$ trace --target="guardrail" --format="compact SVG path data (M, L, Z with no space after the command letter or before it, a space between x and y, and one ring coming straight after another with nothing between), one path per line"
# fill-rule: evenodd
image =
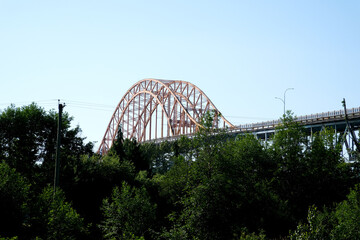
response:
M334 119L343 119L345 114L344 110L338 110L334 111L331 111L314 114L296 117L295 120L296 122L300 122L303 124L316 121L322 121ZM249 131L253 130L264 129L273 128L281 123L281 120L274 120L270 121L256 123L239 125L236 127L238 128L233 130L235 131ZM360 107L355 108L347 109L347 113L350 119L357 116L360 116Z
M313 114L303 116L295 117L295 121L305 125L308 123L321 122L335 120L339 120L344 119L345 114L344 110L338 110L334 111L331 111ZM255 123L238 125L236 128L226 130L231 133L248 132L259 130L264 130L273 129L282 122L279 118L278 120L275 120ZM183 135L167 137L163 138L153 139L145 142L156 142L154 143L165 141L171 141L177 139L182 136L187 136L191 137L194 134L183 134ZM349 118L360 117L360 107L355 108L347 109L347 113Z

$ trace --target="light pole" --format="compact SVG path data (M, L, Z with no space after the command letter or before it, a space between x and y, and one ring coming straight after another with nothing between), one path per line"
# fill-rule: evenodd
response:
M284 117L285 115L285 111L286 111L285 107L286 103L286 92L289 90L294 90L294 88L288 88L284 91L284 95L283 99L281 98L275 97L275 99L278 99L282 101L284 106Z

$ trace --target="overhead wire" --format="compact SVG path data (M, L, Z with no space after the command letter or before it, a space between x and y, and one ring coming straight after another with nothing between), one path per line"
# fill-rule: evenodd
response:
M67 106L78 108L93 110L102 111L113 111L114 108L116 108L112 105L103 104L95 103L80 101L70 100L64 99L63 101L65 102Z
M68 107L80 108L85 109L103 111L112 111L116 107L112 105L111 105L95 103L82 101L73 100L65 99L48 99L46 100L31 100L27 101L9 102L0 102L0 106L11 106L12 104L17 105L26 105L30 104L35 103L41 106L49 107L54 106L54 109L57 105L58 101L64 102Z
M38 105L45 106L52 106L56 107L59 100L63 102L69 107L85 109L99 111L104 111L109 112L113 111L116 107L117 106L106 104L98 103L66 99L45 99L43 100L32 100L28 101L10 102L0 102L0 106L10 106L11 104L18 105L23 104L40 103L42 103ZM273 120L273 118L264 117L242 116L224 116L224 117L232 119L240 119L259 120L264 121L269 120Z
M67 102L69 104L80 106L98 107L101 108L109 108L113 109L115 107L112 105L102 104L89 102L79 101L63 99L63 101Z
M51 104L58 100L56 99L49 99L45 100L31 100L27 101L11 102L0 102L0 106L6 105L9 106L13 104L15 105L19 105L35 103L50 104Z

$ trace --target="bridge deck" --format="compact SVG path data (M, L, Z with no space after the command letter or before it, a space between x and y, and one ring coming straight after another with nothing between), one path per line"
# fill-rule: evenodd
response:
M338 122L345 122L345 114L344 110L339 110L337 111L332 111L314 114L296 117L294 121L298 122L302 125L306 126L311 125L330 125L334 124ZM278 126L281 122L281 120L272 120L274 121L269 121L257 123L240 125L232 131L237 132L237 131L244 132L254 132L266 130L274 130L276 126ZM347 112L349 120L356 120L356 119L360 120L360 107L357 108L347 109Z
M339 110L335 111L332 111L314 114L296 117L295 118L295 122L298 122L306 128L310 130L320 130L323 126L327 126L334 127L338 131L344 131L346 127L345 116L344 110ZM276 127L281 123L281 119L256 123L239 125L234 128L226 130L228 133L237 135L243 133L253 133L259 135L260 138L266 138L266 133L270 133L274 132ZM349 121L355 129L360 129L360 107L355 108L347 109L347 112ZM182 136L171 136L173 137L160 138L151 140L148 142L153 142L172 141L177 139ZM191 136L194 134L181 135L184 136Z

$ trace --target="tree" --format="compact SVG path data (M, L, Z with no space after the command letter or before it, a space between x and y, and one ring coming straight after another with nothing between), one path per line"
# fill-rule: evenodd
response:
M342 149L341 142L337 137L333 129L324 128L321 132L315 133L313 139L309 145L311 149L305 153L305 168L303 174L303 190L307 193L303 195L303 198L309 206L314 204L318 206L330 205L334 202L342 201L345 197L348 191L358 180L357 173L356 174L357 169L353 168L352 164L346 163L341 154Z
M141 151L144 158L149 164L150 162L151 173L154 174L163 174L170 170L170 169L173 164L172 158L176 155L177 143L179 141L174 141L170 142L168 141L164 141L160 143L155 143L151 142L143 143L140 146L140 151Z
M272 163L260 141L250 134L233 139L213 129L211 124L203 124L208 127L200 130L198 135L191 139L184 140L178 144L186 147L179 150L179 156L174 159L174 166L160 178L161 193L175 206L172 213L168 215L173 225L163 232L163 236L184 239L192 238L199 239L230 239L242 236L246 227L251 231L257 231L262 228L277 231L272 229L275 225L270 222L276 222L281 224L283 204L271 187L272 170L276 168L276 164ZM213 123L213 120L209 114L207 121ZM183 149L188 150L183 153Z
M306 134L305 129L295 122L293 115L289 112L284 117L282 125L276 129L275 133L268 151L270 156L274 159L277 164L277 169L274 173L275 179L274 186L278 195L285 201L288 201L288 212L290 213L287 228L293 228L299 219L305 219L308 207L312 205L321 206L330 206L334 202L342 201L346 195L346 191L358 181L357 173L358 169L345 162L341 155L341 142L337 137L334 130L325 128L320 132L314 133L311 139Z
M66 201L64 192L58 188L55 193L51 186L45 188L39 196L35 205L36 213L33 218L33 234L44 239L85 239L88 235L88 226L85 225L84 220L72 207L71 204Z
M272 144L268 147L269 156L274 160L277 165L276 169L274 172L274 187L277 193L283 201L288 201L288 211L289 215L285 230L296 226L298 219L306 218L306 212L309 206L313 204L314 198L309 196L306 188L309 187L307 183L307 178L312 170L309 167L308 159L306 157L306 152L311 150L307 136L304 128L294 121L293 115L289 110L282 120L282 124L276 128L275 134L272 138Z
M16 108L13 104L0 114L0 159L4 160L11 166L32 182L51 182L53 178L53 174L55 154L55 148L57 129L57 121L58 115L53 111L45 112L45 110L34 103L30 105ZM62 149L63 157L72 156L76 156L76 158L83 154L93 154L92 149L93 143L84 144L84 138L79 137L81 130L78 126L72 130L70 125L72 118L65 112L62 119L63 132L62 130ZM69 161L62 161L62 168L64 168ZM40 175L42 179L34 179Z
M307 224L299 223L295 231L291 232L290 236L289 238L293 240L318 240L316 239L331 240L330 234L334 221L333 212L324 209L324 212L320 212L317 207L311 206L308 211Z
M109 155L114 155L118 156L120 161L124 161L126 160L132 162L134 166L136 171L149 170L150 168L150 164L147 160L142 154L139 143L137 142L135 138L131 139L123 139L123 134L121 128L122 127L119 127L116 139L113 144L109 151Z
M352 189L347 197L347 199L340 203L337 207L335 213L335 217L337 224L333 229L331 233L332 239L360 239L360 185L358 184Z
M105 156L94 155L89 157L85 155L80 158L80 161L74 161L75 164L72 169L68 169L68 176L63 181L64 190L68 199L70 199L77 210L85 219L86 223L92 223L90 230L92 231L91 238L93 239L97 239L101 238L101 233L97 226L100 222L102 218L102 214L100 209L102 204L102 200L111 194L112 190L115 186L121 186L123 181L134 182L135 176L135 169L132 163L126 160L121 161L117 155L109 154Z
M52 126L55 130L54 134L56 134L56 122L51 118L56 115L52 114L47 115L44 110L40 108L35 104L32 104L21 108L16 108L13 104L0 114L0 157L5 160L8 164L27 176L32 175L30 173L36 165L35 164L42 161L45 157L48 150L54 146L54 139L48 137L52 134Z
M156 205L152 203L144 187L139 188L131 187L127 183L123 182L121 190L117 187L114 188L111 198L104 199L102 208L105 219L100 226L103 231L105 239L130 239L146 235L153 224L155 220L155 213Z
M132 162L134 166L136 171L149 170L150 170L150 163L143 156L140 147L139 143L137 142L135 138L131 139L125 139L124 142L125 159Z
M360 239L360 185L356 185L347 196L347 199L337 204L334 210L330 211L326 208L322 211L319 211L314 205L309 209L308 213L307 224L300 223L295 231L291 233L291 239L308 240L324 239L335 240Z
M111 155L116 155L119 157L120 161L124 160L126 156L125 155L124 144L124 140L122 130L120 126L118 129L118 131L116 136L116 140L113 143L112 147L110 148L109 153Z
M20 175L17 171L4 162L0 162L0 236L5 236L9 237L14 236L24 236L27 229L23 227L30 220L27 218L28 212L28 204L30 189L30 185L25 178Z
M276 233L279 231L276 227L283 221L283 202L279 199L274 191L271 187L271 181L266 178L269 164L266 153L258 140L251 135L247 135L234 140L230 140L224 143L222 140L217 144L213 143L210 148L203 148L207 152L200 151L198 159L191 164L189 185L186 189L186 193L182 198L184 209L181 216L191 236L195 236L200 239L231 239L237 236L241 236L245 227L251 231L258 231L261 229L269 230Z

